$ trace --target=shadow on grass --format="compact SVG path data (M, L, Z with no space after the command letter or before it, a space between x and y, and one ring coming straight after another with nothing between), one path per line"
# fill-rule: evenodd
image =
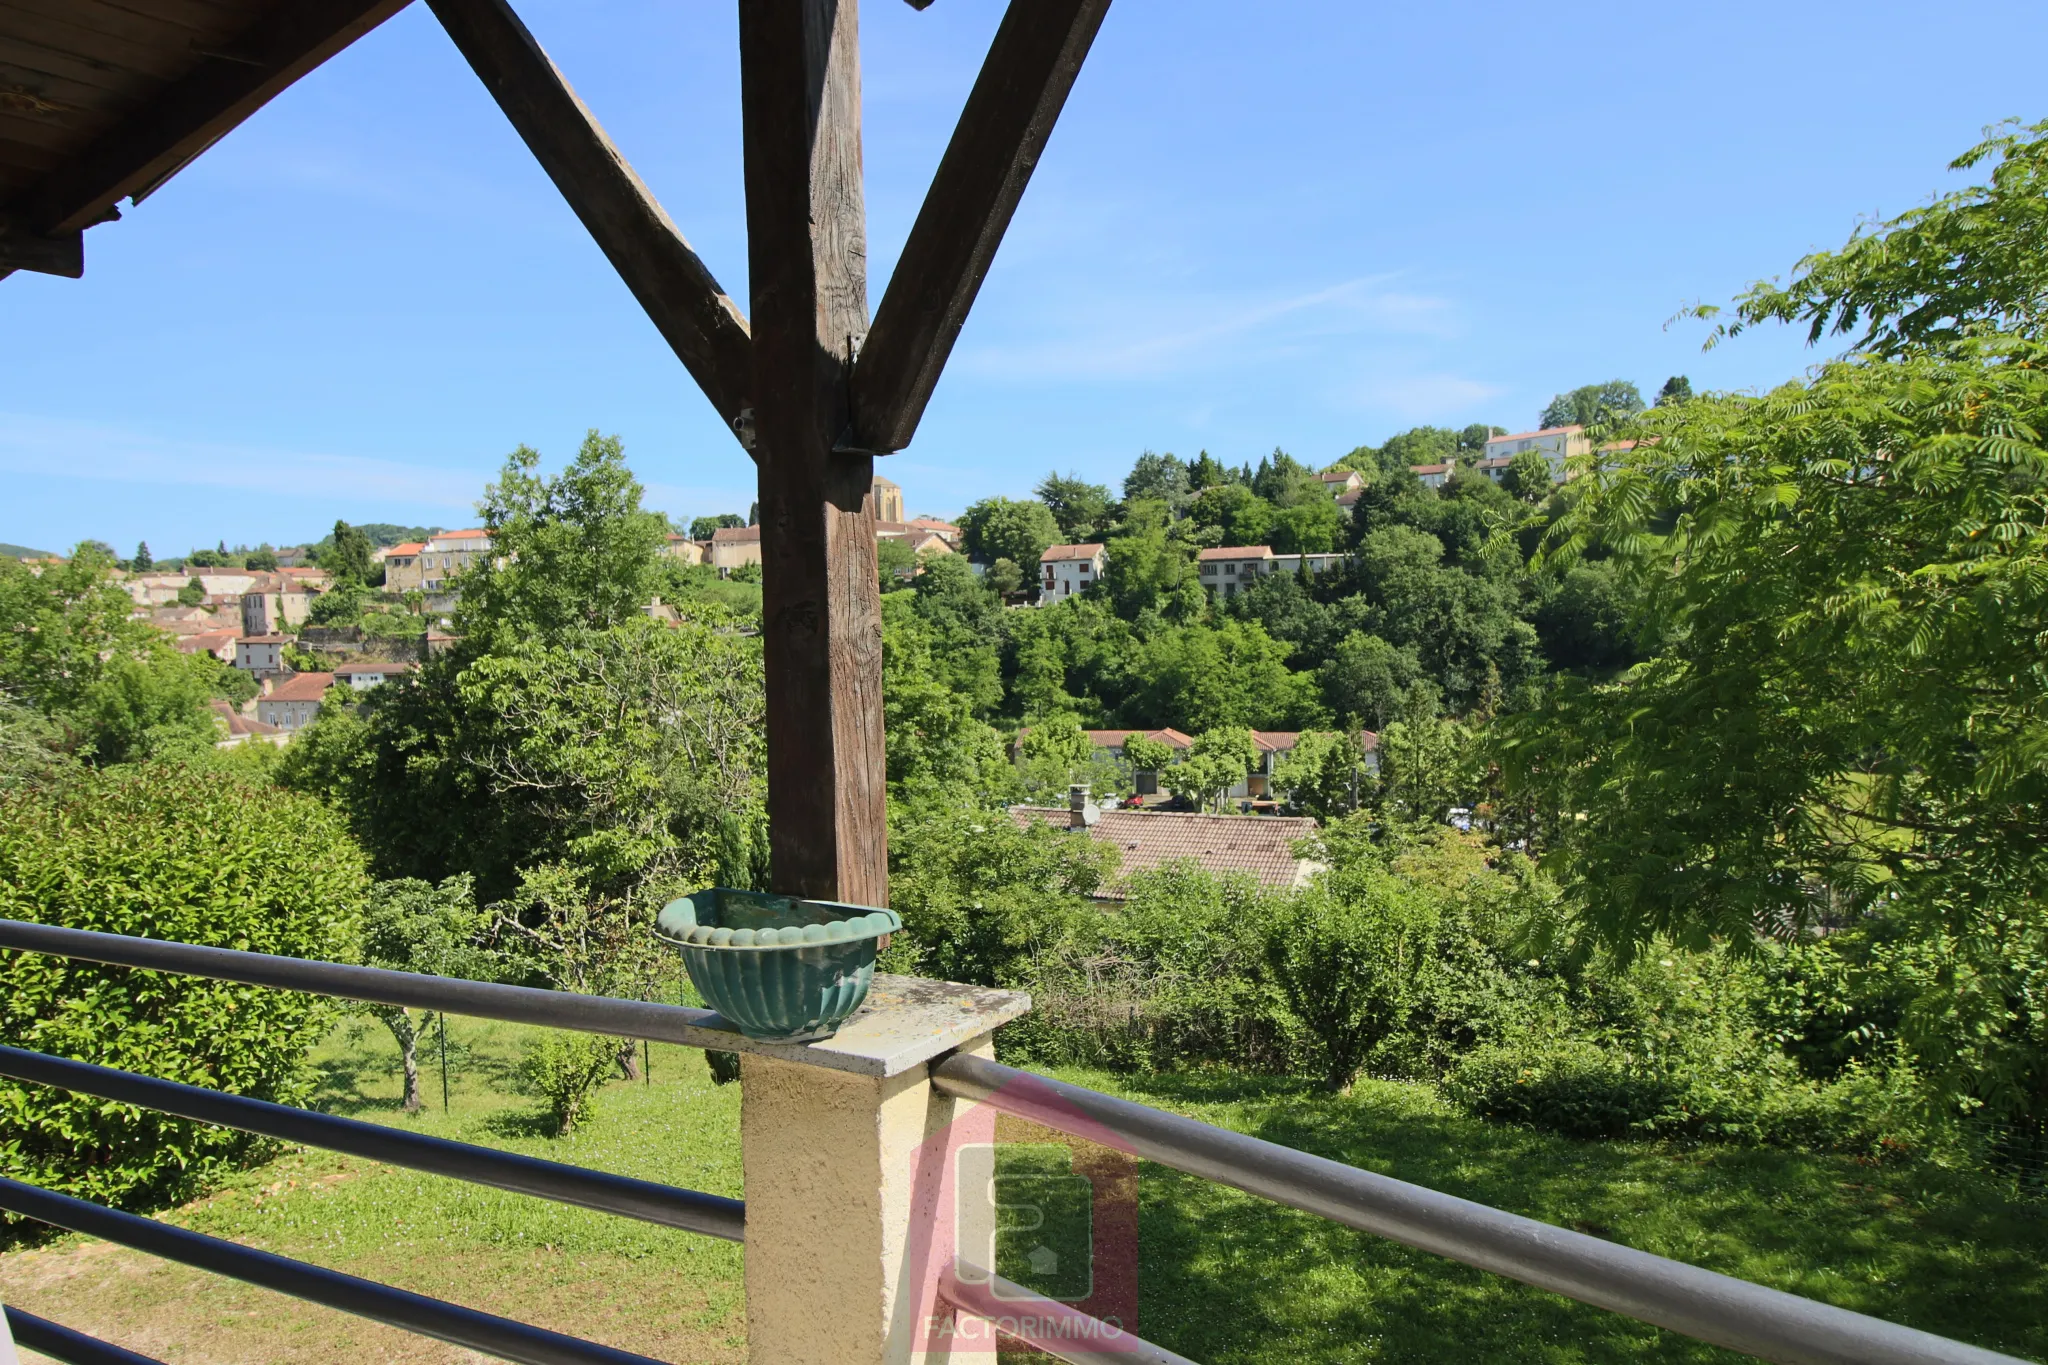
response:
M1482 1123L1442 1107L1421 1087L1364 1082L1352 1096L1333 1096L1297 1080L1199 1072L1126 1082L1143 1099L1292 1147L1499 1208L1985 1346L2029 1356L2048 1349L2048 1218L1955 1174L1921 1162L1874 1166L1846 1158L1770 1150L1575 1141ZM1141 1180L1142 1334L1213 1365L1306 1358L1335 1361L1736 1361L1730 1354L1172 1171L1147 1165Z

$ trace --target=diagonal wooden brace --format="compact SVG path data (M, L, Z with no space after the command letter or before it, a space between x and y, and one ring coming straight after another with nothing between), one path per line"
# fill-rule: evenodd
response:
M505 0L427 0L432 11L659 330L727 424L751 451L750 418L754 349L746 319Z
M881 454L909 445L983 280L1107 10L1111 0L1011 0L874 318L852 375L852 429L843 447Z

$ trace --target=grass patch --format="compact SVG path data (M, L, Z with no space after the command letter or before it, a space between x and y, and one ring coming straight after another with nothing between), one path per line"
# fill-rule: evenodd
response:
M1485 1124L1452 1109L1420 1085L1361 1081L1350 1096L1334 1097L1292 1081L1218 1072L1135 1078L1066 1070L1062 1078L1397 1178L1729 1274L2022 1357L2048 1356L2048 1221L2039 1205L2016 1204L1959 1175L1921 1163L1885 1165L1774 1150L1577 1141ZM1210 1365L1268 1362L1719 1362L1744 1358L1148 1163L1140 1178L1141 1334Z
M1472 1121L1417 1085L1365 1082L1337 1099L1297 1082L1216 1072L1137 1078L1066 1069L1063 1078L1547 1221L2017 1355L2048 1355L2048 1216L1936 1167L1719 1147L1577 1142ZM730 1244L328 1153L292 1149L164 1218L184 1226L676 1362L737 1362L745 1357L741 1251ZM1735 1356L1148 1164L1139 1178L1140 1333L1208 1365L1299 1365L1303 1362L1735 1362ZM423 1056L428 1110L402 1114L395 1046L376 1024L346 1023L315 1054L326 1111L738 1197L738 1087L714 1087L699 1052L656 1044L651 1084L613 1082L601 1092L596 1119L569 1139L552 1139L509 1083L525 1028L463 1019L453 1025L451 1107L441 1111L437 1056ZM458 1362L477 1356L86 1239L71 1236L0 1257L0 1299L173 1362Z

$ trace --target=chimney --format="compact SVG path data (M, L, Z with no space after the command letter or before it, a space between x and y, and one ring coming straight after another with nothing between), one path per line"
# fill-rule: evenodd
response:
M1085 783L1075 783L1069 788L1070 832L1085 832L1099 822L1100 812L1090 798L1091 787Z

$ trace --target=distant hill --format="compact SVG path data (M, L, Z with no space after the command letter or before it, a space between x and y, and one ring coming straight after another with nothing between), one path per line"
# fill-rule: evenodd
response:
M0 543L0 555L19 559L36 558L49 558L54 557L51 551L31 548L14 544Z

